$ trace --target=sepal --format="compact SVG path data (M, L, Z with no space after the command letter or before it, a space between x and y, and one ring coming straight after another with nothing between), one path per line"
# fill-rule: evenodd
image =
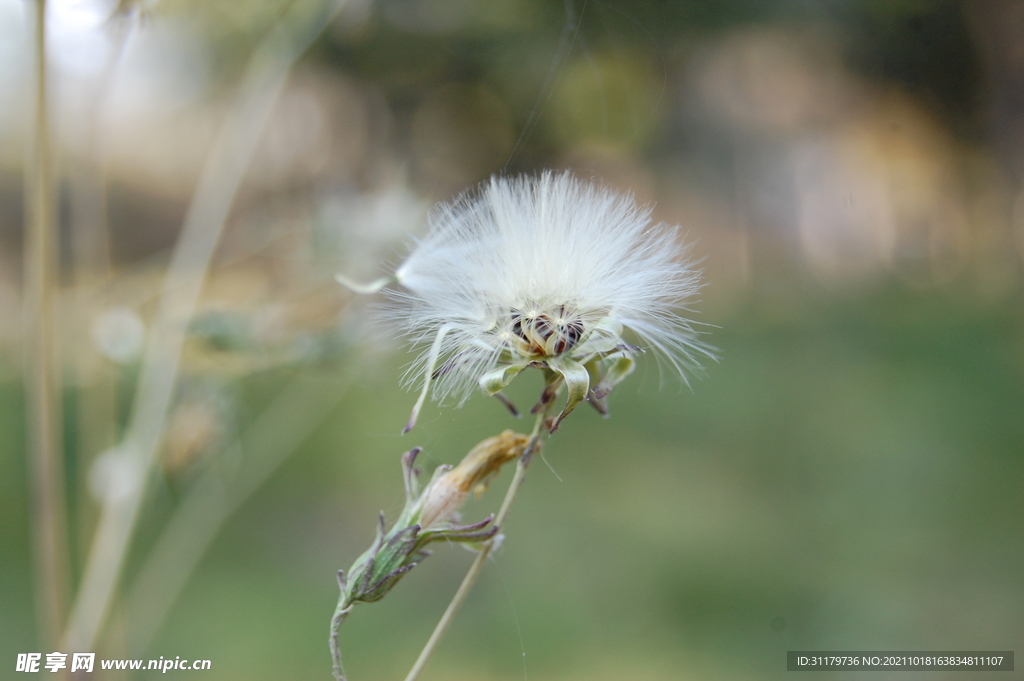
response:
M561 413L553 419L549 428L549 432L555 432L564 418L576 408L581 402L586 400L590 384L590 377L586 368L576 361L563 357L556 357L549 361L549 367L562 376L567 388L567 399L566 404Z

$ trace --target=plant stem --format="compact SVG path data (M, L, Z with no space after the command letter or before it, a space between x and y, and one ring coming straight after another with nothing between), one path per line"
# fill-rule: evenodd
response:
M67 179L68 227L70 246L69 280L72 288L71 305L63 307L69 325L78 333L87 334L98 310L106 306L105 289L112 279L111 244L108 215L107 176L107 156L104 135L103 114L117 79L118 67L136 22L130 17L120 18L116 13L108 21L105 33L112 46L82 104L78 132L84 148L77 154L73 154L65 171ZM91 352L75 352L70 366L74 375L75 395L75 450L79 469L86 467L100 454L116 444L118 427L117 385L118 372L110 362L97 362L101 352L95 346ZM79 501L71 511L76 523L70 534L85 542L97 519L96 509L86 489L85 481L80 479L77 484ZM120 6L127 11L132 8L123 1Z
M415 681L419 677L449 626L453 618L477 580L494 545L493 539L484 544L438 623L404 681ZM514 475L494 523L500 532L510 511L512 505L525 479L525 474L541 436L541 429L547 416L548 408L539 411L526 449L517 463Z
M338 638L340 626L341 626L354 606L354 604L350 604L346 607L342 608L342 603L340 599L333 617L331 625L331 634L329 640L333 663L333 673L336 681L346 681L342 667L341 660L341 653Z
M59 369L55 310L58 281L58 237L56 231L53 156L49 118L46 43L46 0L36 0L33 5L35 61L34 126L33 144L25 168L26 229L24 302L26 371L24 382L33 494L32 521L36 601L41 645L55 646L66 604L68 575L66 545L67 537L62 437L61 380Z

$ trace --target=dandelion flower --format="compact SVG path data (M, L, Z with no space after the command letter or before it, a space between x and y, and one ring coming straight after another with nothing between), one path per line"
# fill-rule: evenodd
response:
M547 424L552 432L577 405L586 400L606 416L605 396L632 370L635 355L650 347L682 376L698 365L698 358L713 356L690 321L678 314L701 288L701 273L686 259L688 248L681 241L677 228L652 222L650 207L638 206L632 196L619 194L565 173L546 172L538 177L493 178L477 190L433 211L427 232L392 277L359 290L371 290L396 281L401 287L390 291L392 316L409 340L425 348L406 375L408 384L421 384L421 393L405 431L412 427L428 393L462 403L477 386L511 406L500 392L519 373L530 366L544 369L549 379L535 411L553 400L564 382L569 396L561 413Z

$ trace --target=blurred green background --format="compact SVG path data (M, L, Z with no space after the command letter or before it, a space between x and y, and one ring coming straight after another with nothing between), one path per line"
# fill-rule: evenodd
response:
M412 434L398 436L415 398L397 387L411 354L372 323L380 313L333 282L335 271L366 280L397 264L430 207L495 174L567 167L654 204L655 218L683 226L708 279L696 314L722 358L685 387L650 356L612 395L609 421L584 408L572 415L535 463L495 555L423 678L451 680L775 679L784 677L786 650L1013 650L1024 637L1024 7L1016 1L543 2L539 0L349 0L298 61L267 120L219 243L190 331L158 454L112 610L95 649L99 658L205 657L213 669L169 676L272 681L331 678L326 632L337 595L335 576L371 543L378 511L394 520L402 505L401 452L421 444L425 464L455 463L477 442L506 428L529 429L492 400L475 396L461 410L429 403ZM52 1L49 20L53 104L60 172L60 341L70 584L80 581L110 474L105 460L126 426L167 263L204 164L252 52L294 3L172 0L120 7L83 0ZM10 671L19 652L51 652L36 634L23 361L22 171L29 132L30 25L23 2L0 1L0 546L0 663ZM473 559L462 547L437 545L436 553L378 604L357 607L341 632L350 679L402 679ZM475 521L497 507L508 472L463 517ZM527 405L541 385L536 375L513 384L511 397Z

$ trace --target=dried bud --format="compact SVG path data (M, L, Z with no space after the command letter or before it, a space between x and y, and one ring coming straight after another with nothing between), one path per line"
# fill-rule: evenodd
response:
M497 436L486 439L474 447L459 465L431 481L423 495L423 504L420 516L420 524L426 528L450 521L472 490L479 498L487 488L490 481L505 463L520 458L526 450L530 437L507 430Z
M406 492L406 504L401 515L389 532L385 532L384 517L381 513L377 536L372 546L354 562L347 577L339 571L339 583L342 590L338 611L347 609L356 602L372 602L380 599L410 570L430 553L424 548L430 542L443 539L459 542L477 542L493 538L498 529L490 516L475 524L460 526L452 525L452 519L471 491L482 494L489 482L505 463L521 457L527 448L529 437L506 430L498 436L486 439L471 450L456 468L440 466L421 495L414 465L421 448L415 448L403 455L402 460Z

